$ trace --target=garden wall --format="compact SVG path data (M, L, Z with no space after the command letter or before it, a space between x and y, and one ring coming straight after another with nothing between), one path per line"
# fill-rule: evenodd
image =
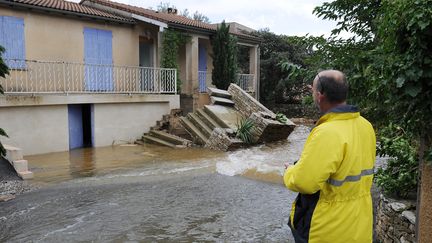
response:
M415 225L416 221L415 210L416 201L402 200L397 200L385 197L382 193L379 198L378 208L376 214L376 234L378 242L388 243L392 242L399 243L408 243L415 242Z

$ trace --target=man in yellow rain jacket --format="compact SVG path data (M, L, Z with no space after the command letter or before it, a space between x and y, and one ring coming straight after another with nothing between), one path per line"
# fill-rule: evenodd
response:
M312 84L313 100L323 114L307 139L301 157L295 165L288 166L284 174L284 182L287 188L300 193L292 206L289 222L290 227L296 242L325 243L339 243L372 242L373 220L371 192L374 164L376 153L376 139L372 125L360 115L357 108L346 104L348 87L345 76L341 71L329 70L319 73Z

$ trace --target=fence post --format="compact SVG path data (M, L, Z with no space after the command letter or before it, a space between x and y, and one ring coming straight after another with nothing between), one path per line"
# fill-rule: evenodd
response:
M173 93L177 94L177 69L172 70L174 71L174 90L175 92Z
M63 66L62 64L63 68L63 77L64 89L64 93L68 94L66 87L66 81L65 66L65 62L62 62Z

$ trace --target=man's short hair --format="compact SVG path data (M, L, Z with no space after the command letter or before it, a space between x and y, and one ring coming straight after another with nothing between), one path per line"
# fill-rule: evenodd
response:
M329 102L334 103L338 103L346 101L348 93L348 83L347 83L345 75L342 75L342 78L337 80L334 76L330 76L322 75L320 76L318 73L317 87L317 91L318 91L326 96Z

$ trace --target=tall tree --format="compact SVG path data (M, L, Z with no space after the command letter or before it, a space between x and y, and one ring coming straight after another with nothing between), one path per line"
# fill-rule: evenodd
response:
M157 10L157 11L161 12L166 13L168 12L168 8L176 9L176 6L171 4L170 2L163 2L161 1L156 8Z
M0 48L0 77L1 77L5 78L7 74L9 74L8 68L6 64L5 64L3 60L2 55L5 50L1 45ZM0 156L5 155L6 153L5 149L0 140ZM8 137L8 136L5 131L1 128L0 129L0 136ZM0 84L0 94L4 94L4 91L2 86Z
M260 44L260 101L270 106L273 102L278 103L284 103L284 93L289 88L288 86L294 87L294 83L288 81L286 78L289 74L288 70L280 67L282 63L291 63L306 69L305 58L311 55L311 47L302 42L301 38L282 35L277 35L273 33L268 29L264 29L251 33L263 40ZM294 81L298 88L304 80L291 80L290 81ZM240 56L243 60L249 56Z
M328 61L333 68L338 68L349 72L351 91L351 96L357 97L358 101L367 106L370 114L378 114L373 117L377 124L398 124L406 134L411 134L416 141L414 144L420 163L421 172L418 197L417 217L419 230L417 234L419 243L432 238L432 225L426 223L430 220L431 208L428 203L432 198L432 163L432 130L428 124L432 119L432 15L432 0L413 1L393 0L337 0L314 9L320 17L339 21L334 33L338 33L342 30L349 30L357 36L345 41L335 40L317 48L323 53L327 53L320 58ZM388 173L396 174L402 179L408 171L401 172L401 165ZM411 171L416 171L417 167L412 167Z
M237 38L233 36L229 33L229 25L226 25L224 20L217 28L215 35L213 36L211 40L213 48L213 61L212 82L217 88L227 90L230 84L231 83L236 83L237 79Z
M187 8L182 11L180 11L180 15L191 19L206 23L210 23L210 19L208 17L201 13L197 11L195 11L192 15ZM160 2L156 9L157 9L157 11L166 13L168 12L168 8L177 9L175 5L173 5L169 2Z
M201 13L197 11L195 11L192 17L192 19L202 22L206 23L210 23L210 19L208 17Z

